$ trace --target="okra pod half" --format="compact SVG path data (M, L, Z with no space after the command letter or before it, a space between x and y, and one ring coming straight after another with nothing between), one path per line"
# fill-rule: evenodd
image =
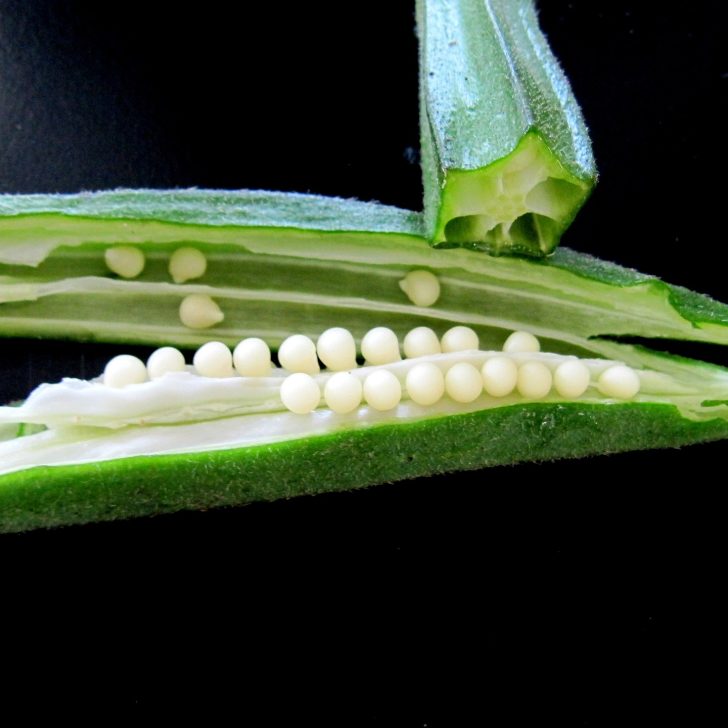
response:
M476 245L493 253L511 252L539 257L551 252L589 194L597 178L588 134L579 108L567 80L538 25L533 3L529 0L417 0L417 20L420 45L420 120L426 235L436 244Z
M420 215L376 205L302 195L191 190L170 192L126 191L78 195L0 197L0 330L4 335L46 336L198 348L194 357L166 352L147 364L125 360L92 382L73 380L41 387L21 406L0 409L0 530L7 531L232 504L362 486L421 475L507 463L684 444L728 437L728 371L622 344L605 337L628 335L727 343L728 307L700 295L565 249L546 260L499 257L461 248L431 248ZM246 338L262 339L250 350L278 352L278 364L243 365L230 351ZM507 391L489 386L486 363L495 359L518 373ZM326 388L339 372L356 394L347 407ZM559 383L560 372L573 369L587 377L579 388Z

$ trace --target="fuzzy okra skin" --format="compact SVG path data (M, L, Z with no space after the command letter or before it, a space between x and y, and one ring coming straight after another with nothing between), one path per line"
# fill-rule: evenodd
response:
M420 45L420 121L426 234L436 243L477 245L493 253L514 252L533 257L550 253L590 193L597 176L586 126L567 80L540 29L532 0L417 0L417 20Z
M246 448L182 454L139 457L59 467L40 467L0 476L0 532L16 532L38 528L110 520L191 509L201 509L349 489L432 474L528 461L540 461L660 447L673 447L728 437L728 422L722 418L696 422L682 417L672 405L627 403L606 405L532 403L412 422L374 426Z

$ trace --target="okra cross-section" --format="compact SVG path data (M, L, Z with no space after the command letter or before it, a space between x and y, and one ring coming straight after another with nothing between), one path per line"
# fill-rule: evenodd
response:
M728 436L728 371L694 362L645 357L646 367L635 370L619 362L541 352L538 339L521 331L507 338L502 352L463 348L478 344L477 333L450 329L440 339L440 348L449 352L409 356L401 357L399 340L395 352L376 345L363 349L384 363L306 374L304 360L290 360L287 371L272 365L267 348L238 345L232 352L220 342L207 342L197 350L189 367L178 350L158 349L145 362L124 353L109 361L102 376L92 381L69 379L39 386L21 406L0 408L0 506L0 532L232 504L361 486L419 475L500 464L709 440ZM338 329L332 346L326 331L318 339L316 351L347 354L350 342ZM246 375L251 358L265 365Z
M587 130L566 78L540 30L531 0L419 0L417 5L420 46L420 121L426 233L434 243L475 245L494 253L511 252L540 257L552 251L592 189L596 172Z

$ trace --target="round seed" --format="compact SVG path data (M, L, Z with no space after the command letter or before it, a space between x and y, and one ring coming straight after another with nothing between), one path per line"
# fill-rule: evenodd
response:
M150 379L156 379L163 376L165 373L184 371L186 367L184 356L179 350L173 347L161 347L153 352L147 360L146 368Z
M104 371L103 381L106 386L117 388L121 388L131 384L136 384L146 382L148 377L146 365L138 358L131 355L118 355L110 360L107 364Z
M503 346L503 351L507 353L531 353L540 351L540 342L533 334L523 331L515 331L506 340Z
M363 387L361 381L353 375L347 372L337 372L328 379L324 389L324 398L328 407L336 413L345 414L353 411L361 405Z
M554 372L553 379L554 387L561 396L567 398L577 398L584 394L590 383L590 372L587 366L583 362L576 360L570 360L560 363Z
M364 398L369 406L376 410L385 411L395 408L400 403L402 391L400 382L395 375L386 370L379 370L367 376L363 386L363 392Z
M519 367L518 372L517 389L522 396L529 399L541 399L549 394L552 384L552 376L551 372L546 365L541 362L527 362Z
M213 341L205 344L198 349L193 358L193 362L195 369L200 376L216 378L225 378L233 375L232 359L232 355L229 348L224 343L217 341Z
M327 368L333 371L342 371L356 368L356 346L354 338L348 330L340 327L335 327L322 332L317 341L316 348L319 358Z
M439 280L432 272L425 270L416 270L408 273L405 278L399 281L399 286L407 296L411 302L418 306L426 307L431 306L439 299L440 293L440 285Z
M316 409L320 402L321 394L319 386L316 382L309 374L300 372L292 374L285 378L281 385L280 394L281 400L285 407L296 414L307 414Z
M518 377L518 368L514 361L508 357L500 356L496 356L489 359L483 364L481 372L485 391L491 396L496 397L503 397L512 393L516 386Z
M278 355L279 361L282 367L291 372L300 372L310 374L317 374L320 370L316 354L316 348L314 342L306 336L300 334L296 334L289 337L283 341L279 348Z
M430 362L425 362L416 365L407 373L405 387L410 398L416 403L422 405L432 405L441 399L445 391L445 378L440 368Z
M455 326L444 333L441 342L442 351L446 353L479 349L479 338L475 331L468 327L462 326Z
M130 246L115 246L106 249L105 254L105 261L107 266L110 270L123 278L134 278L141 274L145 266L145 258L144 254L140 249Z
M466 362L462 362L454 365L448 370L445 376L445 387L448 395L457 402L464 403L469 403L474 401L481 395L483 388L483 380L481 375L477 368L471 364Z
M396 335L391 329L384 327L376 327L367 332L363 338L361 344L361 352L368 364L373 365L381 365L390 363L401 360L399 348L399 343Z
M272 366L270 350L266 342L259 338L253 337L244 339L238 343L233 352L233 362L235 370L242 376L259 377L270 375Z
M439 339L434 331L430 328L422 326L414 328L406 334L403 343L404 353L407 358L415 358L417 357L438 354L442 351Z
M600 392L606 396L622 399L629 399L635 396L639 392L640 386L640 381L639 377L635 371L629 367L624 365L615 365L605 370L600 376L598 382L598 388Z
M178 284L190 280L200 278L205 274L207 267L207 261L203 253L196 248L186 247L175 250L170 259L169 264L169 272L174 282Z
M181 322L189 328L196 329L202 329L209 328L219 323L224 320L224 314L214 300L209 296L205 294L192 294L185 297L181 302L179 312Z

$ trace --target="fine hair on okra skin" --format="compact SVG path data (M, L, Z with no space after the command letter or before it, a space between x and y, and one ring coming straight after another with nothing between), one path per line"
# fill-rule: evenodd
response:
M563 248L543 261L486 254L515 239L547 253L558 238L554 229L518 223L511 238L504 219L488 229L483 211L462 212L471 188L456 181L442 200L430 199L454 218L442 223L445 240L432 232L427 198L423 215L396 208L313 195L195 190L123 190L94 194L8 196L0 199L0 315L0 330L7 336L57 336L135 344L177 346L193 351L213 342L232 350L247 337L259 339L280 358L287 337L302 336L314 342L329 328L349 330L358 357L366 359L364 338L371 329L390 328L399 343L416 327L431 327L440 339L454 326L472 327L483 351L500 351L514 329L537 335L547 353L581 359L599 357L657 377L661 385L633 402L576 402L566 397L547 402L455 410L420 420L391 421L362 407L362 430L351 430L331 416L324 428L289 441L277 435L249 446L185 454L145 452L155 463L131 455L122 462L100 458L93 468L76 461L43 470L44 494L34 504L24 498L39 472L6 476L10 529L276 498L526 459L547 459L634 448L677 445L725 436L724 371L613 341L613 337L726 343L727 307L708 298ZM567 159L555 160L530 136L515 136L509 161L488 160L475 186L509 185L524 168L531 186L515 192L541 205L544 191L559 191L558 225L568 224L594 183L594 169L583 160L584 131L579 127L571 167ZM515 38L532 28L535 16L523 28L494 13L496 27ZM442 41L443 27L435 21L420 27L420 40ZM442 156L439 173L425 166L426 186L458 164ZM304 375L317 377L324 359L314 351ZM502 449L482 448L497 433L512 433ZM438 148L439 116L422 125ZM468 2L440 3L468 16ZM99 432L66 431L81 443ZM531 180L529 164L535 157L545 167ZM122 505L109 512L109 502L123 492ZM505 63L530 65L505 51ZM461 152L476 139L460 139ZM561 164L571 177L556 177ZM438 4L422 2L419 13ZM483 240L469 237L482 229ZM480 134L468 128L453 133Z

